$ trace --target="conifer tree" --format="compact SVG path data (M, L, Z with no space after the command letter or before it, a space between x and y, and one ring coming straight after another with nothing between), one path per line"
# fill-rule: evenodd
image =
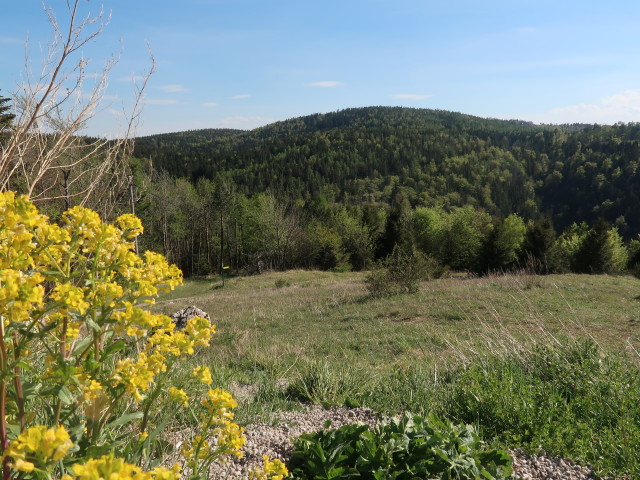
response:
M522 249L523 257L521 260L522 264L533 269L536 273L543 274L549 273L553 266L552 261L549 255L556 238L556 233L554 229L552 219L547 214L537 221L528 224L526 233Z
M581 246L580 250L576 253L575 268L579 273L592 273L596 274L607 273L618 273L625 267L627 260L627 253L618 234L615 229L611 229L609 225L602 217L587 233Z
M0 94L0 135L6 131L11 125L16 115L9 113L10 109L9 103L11 99L4 97Z

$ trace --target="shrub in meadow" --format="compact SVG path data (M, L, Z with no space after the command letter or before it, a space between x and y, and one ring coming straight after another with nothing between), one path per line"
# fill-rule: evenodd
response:
M147 252L141 257L135 253L132 240L143 231L140 220L129 213L119 217L114 225L102 222L96 212L77 206L64 213L59 223L53 223L24 196L5 191L0 196L0 434L3 480L16 476L23 478L125 478L170 480L178 477L184 467L192 479L205 477L211 464L230 455L241 456L245 440L242 428L233 422L233 409L238 405L227 391L209 388L201 402L171 383L170 371L177 361L208 345L215 329L208 320L196 316L183 330L176 331L169 317L148 311L159 291L169 291L182 282L182 273L157 253ZM182 445L182 462L169 469L150 455L166 421L157 421L172 401L190 408L198 426L187 433ZM192 378L180 385L193 384L192 391L206 390L212 381L208 367L200 366L192 370ZM274 472L261 472L269 478Z
M378 268L371 271L365 278L365 285L370 295L374 297L381 297L407 293L417 293L422 281L440 277L443 273L443 269L435 259L418 252L408 252L396 247L390 255L378 264Z

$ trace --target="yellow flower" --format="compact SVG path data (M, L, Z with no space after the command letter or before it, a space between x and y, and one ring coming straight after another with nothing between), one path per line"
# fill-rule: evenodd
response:
M99 479L111 480L178 480L180 471L179 467L175 466L171 469L160 467L155 468L149 472L145 472L137 466L127 463L121 458L116 458L113 453L97 459L91 459L84 464L75 464L72 468L75 475L71 478L79 480L101 480Z
M103 387L100 383L93 379L88 379L88 381L83 385L82 390L83 397L85 401L89 401L94 400L100 396L103 392Z
M192 371L192 376L202 383L209 385L212 383L212 378L211 373L208 367L204 366L197 366Z
M13 466L17 471L26 472L30 472L34 470L35 466L32 462L29 462L19 458L14 462Z
M170 387L168 392L169 396L169 399L177 403L180 403L187 407L189 398L184 390L173 387Z
M143 233L143 228L142 223L139 218L132 214L123 214L117 218L116 222L125 235L126 238L131 239Z
M217 388L218 389L210 389L207 394L207 398L202 402L206 409L210 417L226 418L230 420L233 419L233 412L230 410L237 407L237 403L233 398L231 394L221 389Z
M222 419L216 423L216 427L210 432L215 435L216 435L218 448L225 453L234 455L240 459L243 455L242 448L246 442L246 438L243 433L244 429L238 425L226 419Z
M84 315L90 304L84 300L84 292L82 288L74 286L70 284L57 284L51 295L52 300L61 303L64 310L75 310Z
M258 480L281 480L289 475L289 473L284 463L278 459L271 460L267 455L263 455L263 468L253 470L250 474L248 478Z
M44 467L48 463L57 461L65 457L68 451L73 445L67 432L62 426L51 428L44 426L34 426L19 435L17 439L10 442L9 446L4 453L3 458L10 457L14 460L14 468L27 472L33 470L36 464L40 467Z
M44 288L40 284L44 281L44 277L38 273L31 274L20 270L10 269L0 269L0 315L6 316L9 321L27 321L31 316L31 311L42 304L44 295Z

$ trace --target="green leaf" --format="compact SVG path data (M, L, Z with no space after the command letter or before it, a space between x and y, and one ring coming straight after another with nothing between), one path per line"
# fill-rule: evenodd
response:
M127 424L134 420L139 419L143 417L143 412L133 412L121 416L115 420L106 425L107 429Z
M93 331L97 333L101 333L102 332L102 328L95 322L93 318L92 318L88 316L85 319L87 325L91 327Z
M56 395L64 405L69 405L73 403L75 399L74 395L71 392L65 385L54 390Z
M113 343L112 343L105 348L103 352L103 355L109 355L123 350L127 348L127 347L126 343L122 340L120 339Z

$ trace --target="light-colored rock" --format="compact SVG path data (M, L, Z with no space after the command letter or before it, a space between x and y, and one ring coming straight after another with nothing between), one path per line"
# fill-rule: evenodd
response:
M193 305L181 310L171 315L171 318L176 327L177 330L184 329L186 326L188 321L193 318L197 316L198 317L206 318L210 322L211 321L210 317L208 313Z

